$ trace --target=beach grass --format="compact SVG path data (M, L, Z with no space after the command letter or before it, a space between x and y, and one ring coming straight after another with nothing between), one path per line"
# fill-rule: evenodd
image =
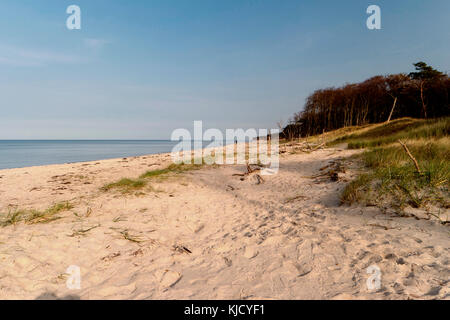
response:
M450 167L450 118L427 120L419 120L408 118L403 118L387 124L380 124L367 127L362 130L356 130L352 133L344 135L333 140L330 145L341 143L348 143L349 149L356 149L365 148L365 152L358 156L368 170L360 175L346 187L341 197L342 203L351 204L355 202L365 203L367 205L382 205L389 204L400 212L407 206L418 208L431 204L447 208L449 207ZM399 141L406 144L411 156L405 150ZM411 157L417 161L418 168Z
M53 205L47 209L43 211L32 209L27 209L13 210L5 214L0 214L0 226L5 227L18 224L19 222L23 222L27 224L48 223L60 219L60 218L57 214L71 209L75 206L68 202L61 202Z
M119 190L123 193L128 193L142 189L147 185L147 181L146 181L142 179L137 179L123 178L118 181L113 183L111 183L107 184L100 189L105 192L115 189L115 190Z
M166 177L171 174L179 174L184 173L188 171L196 170L202 168L205 163L203 160L201 164L183 164L185 163L177 164L171 164L167 167L163 169L151 170L146 172L139 177L142 179L148 179Z
M349 149L371 148L395 143L399 140L426 140L443 138L450 136L450 117L447 118L423 120L424 119L403 118L387 123L366 126L361 128L356 127L352 127L353 133L343 135L330 142L329 145L332 145L344 142L348 144Z
M130 178L121 178L118 182L109 183L100 188L101 191L106 192L113 190L117 190L123 193L131 193L148 188L152 191L159 192L149 185L149 181L160 181L168 179L170 177L174 177L179 174L185 173L185 172L199 169L203 167L205 163L203 160L201 164L170 164L168 167L161 169L150 170L142 174L137 178L134 179Z
M128 230L124 230L120 232L120 233L123 238L123 239L127 240L131 242L138 243L144 242L143 238L139 236L131 234L130 234Z

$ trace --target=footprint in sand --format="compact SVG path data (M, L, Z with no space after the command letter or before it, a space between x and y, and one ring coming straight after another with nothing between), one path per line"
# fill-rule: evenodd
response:
M306 275L312 271L313 267L313 260L314 258L312 248L313 250L313 246L311 241L309 240L305 240L304 242L297 246L297 250L298 256L297 260L294 264L297 269L299 273L298 276L302 276Z
M170 270L161 270L157 272L156 276L159 280L160 284L161 287L166 289L172 287L180 281L182 277L182 274L178 272Z
M259 252L258 251L255 247L246 247L243 256L246 258L251 259L257 256Z

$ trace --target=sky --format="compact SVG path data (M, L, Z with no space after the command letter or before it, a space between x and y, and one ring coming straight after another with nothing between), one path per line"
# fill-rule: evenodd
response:
M305 0L132 0L1 0L0 5L0 139L170 139L171 132L178 128L192 129L194 120L202 120L204 128L276 128L279 121L286 123L293 114L301 110L308 95L317 89L365 80L371 76L413 71L413 62L424 61L442 71L450 72L450 0L345 1ZM69 30L66 26L68 5L78 5L81 9L81 30ZM381 8L381 30L369 30L366 25L368 6L374 4Z

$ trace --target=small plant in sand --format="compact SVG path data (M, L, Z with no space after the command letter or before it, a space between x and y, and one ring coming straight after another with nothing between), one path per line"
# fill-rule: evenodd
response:
M103 191L109 191L114 189L118 189L124 193L129 193L138 190L142 189L147 185L147 181L146 181L142 179L134 179L124 178L116 182L107 184L100 189Z
M164 180L170 177L174 177L185 172L200 169L204 164L204 160L202 164L172 164L167 167L163 169L159 169L148 171L143 174L137 179L123 178L116 182L107 184L101 188L101 191L107 192L113 190L118 190L124 193L132 193L137 191L142 190L147 187L150 191L155 192L163 192L160 190L155 189L148 185L149 180ZM144 195L141 193L134 193L137 195Z
M115 223L123 221L127 221L126 217L125 217L121 215L116 217L112 220L114 223Z
M82 228L74 230L72 234L67 236L71 237L82 236L86 236L88 232L101 226L98 224L87 228Z
M73 208L74 206L68 202L62 202L53 205L44 211L40 211L33 209L26 209L10 211L9 213L5 214L0 214L0 226L4 227L17 224L17 223L22 222L28 224L47 223L62 218L56 215L61 212L67 211Z
M140 176L141 179L158 178L165 178L169 177L170 174L172 176L176 174L186 173L184 172L200 169L205 163L204 159L201 164L172 164L167 167L167 168L148 171Z
M140 243L145 241L142 238L142 237L136 235L130 234L128 230L124 230L120 232L121 236L126 240L131 241L129 242Z

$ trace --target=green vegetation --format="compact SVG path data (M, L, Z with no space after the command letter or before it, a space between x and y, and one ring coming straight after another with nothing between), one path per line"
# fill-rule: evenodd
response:
M124 230L120 232L121 236L126 240L131 241L129 242L140 243L145 241L139 236L130 234L128 230Z
M449 200L450 174L450 118L427 120L417 120L409 118L400 119L387 124L369 126L359 130L355 128L354 132L334 139L330 144L347 143L350 149L363 148L368 148L360 157L370 172L361 175L347 186L342 195L341 199L343 203L361 202L370 205L380 205L388 203L400 212L407 206L418 208L428 204L433 204L446 208L450 206ZM406 142L407 147L412 155L417 161L420 168L419 173L413 161L400 144L399 140Z
M141 190L148 186L149 180L156 179L161 180L166 179L173 176L177 174L181 174L188 171L200 169L204 165L204 160L202 164L172 164L167 167L163 169L151 170L146 172L136 179L124 178L116 182L107 184L101 188L101 191L119 190L123 193L131 193L136 191ZM155 190L152 188L153 192Z
M0 226L4 227L12 225L15 225L20 222L24 222L28 224L47 223L61 218L57 214L64 211L67 211L73 208L73 205L68 202L62 202L54 205L44 211L39 211L34 209L18 210L11 211L6 214L0 214Z
M450 118L427 120L420 120L409 118L403 118L389 123L367 126L366 125L366 130L361 130L341 137L333 141L331 144L335 144L344 142L348 143L349 149L355 149L382 146L398 142L399 139L409 141L422 139L426 140L433 139L437 139L450 136Z
M147 181L140 179L134 179L124 178L114 183L110 183L106 185L101 188L102 191L109 191L113 189L118 189L122 192L125 193L129 193L143 188L147 185Z
M172 164L167 167L167 168L148 171L140 176L141 179L150 178L162 177L166 177L170 174L180 174L185 172L188 171L199 169L203 166L204 162L203 160L202 164Z
M101 226L98 224L96 225L88 228L75 230L74 231L71 235L67 235L70 237L77 237L86 236L88 232Z

